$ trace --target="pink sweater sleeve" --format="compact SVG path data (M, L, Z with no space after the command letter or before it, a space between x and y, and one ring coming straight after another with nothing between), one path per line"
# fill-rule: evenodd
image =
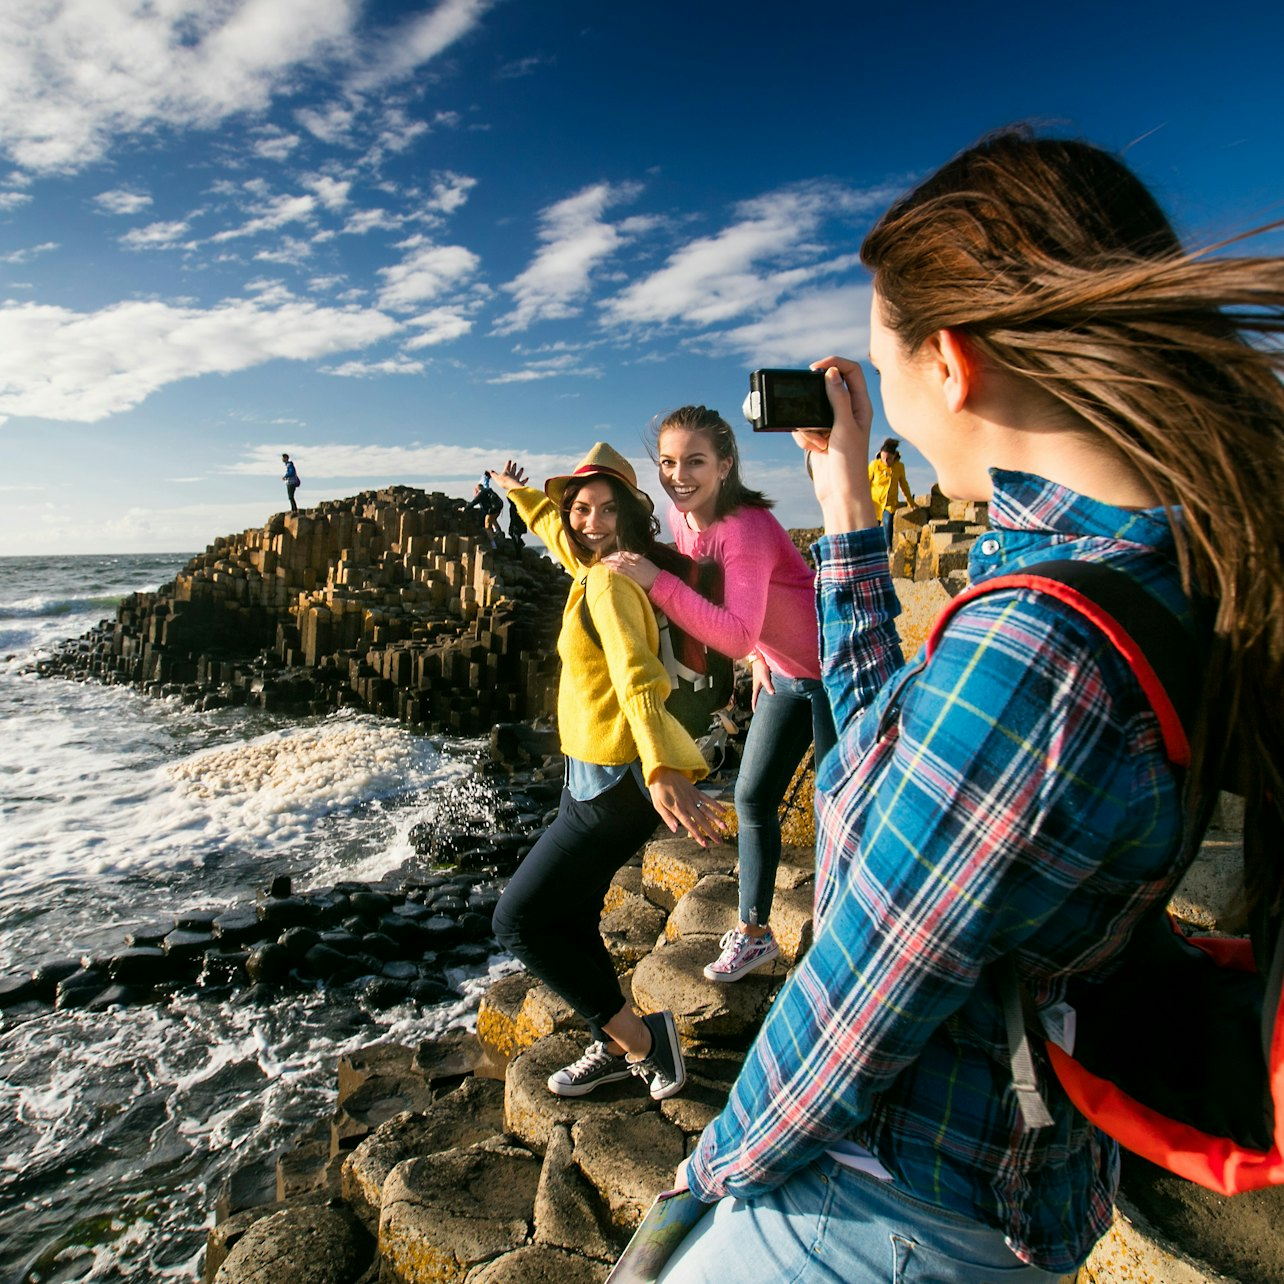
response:
M764 623L772 567L764 565L762 545L754 538L750 523L736 520L737 515L727 518L720 559L724 576L723 606L712 603L673 574L661 571L650 590L649 599L681 628L710 647L733 658L745 657L758 642Z

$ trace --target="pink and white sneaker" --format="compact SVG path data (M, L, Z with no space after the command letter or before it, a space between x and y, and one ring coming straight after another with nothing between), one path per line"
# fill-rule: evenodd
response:
M735 981L750 971L776 958L779 954L779 948L769 927L760 938L754 938L736 928L727 932L719 941L723 951L718 958L703 968L704 976L711 981L727 983Z

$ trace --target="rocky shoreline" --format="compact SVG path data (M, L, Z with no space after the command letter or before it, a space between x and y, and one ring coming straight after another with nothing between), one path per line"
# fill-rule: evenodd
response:
M219 540L157 593L134 595L109 619L38 666L44 675L127 683L206 708L233 703L314 713L361 707L431 734L492 736L481 771L504 800L491 827L437 822L413 836L430 873L297 892L281 879L235 909L191 909L132 937L106 958L59 959L0 982L0 1007L10 1016L54 1006L96 1008L155 999L181 986L345 986L367 1008L438 1001L446 963L482 958L494 948L488 918L508 873L548 821L561 783L554 735L546 726L556 691L555 639L568 579L534 550L491 549L460 501L396 486L272 520L262 528ZM707 852L662 832L614 881L601 925L625 989L641 1007L675 1012L691 1079L683 1094L657 1105L636 1082L611 1085L575 1102L550 1096L543 1081L583 1046L577 1020L547 989L520 972L494 982L481 1001L476 1030L412 1048L375 1044L338 1065L338 1106L282 1152L238 1171L218 1196L206 1257L206 1284L387 1284L424 1281L601 1281L643 1212L724 1101L741 1059L787 970L810 942L813 870L810 806L790 810L773 920L783 955L774 968L727 987L707 983L699 971L736 915L734 844ZM1080 1284L1284 1283L1280 1191L1226 1200L1128 1161L1119 1218L1079 1277ZM936 492L897 516L892 562L907 656L918 648L943 604L965 584L967 549L985 527L984 505L955 505ZM1231 817L1188 877L1174 908L1201 927L1230 927L1240 857ZM811 783L803 778L789 796L806 800ZM815 532L793 532L805 552Z

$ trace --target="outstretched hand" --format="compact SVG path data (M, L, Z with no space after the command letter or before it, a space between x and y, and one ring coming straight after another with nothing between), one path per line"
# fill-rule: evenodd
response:
M526 472L515 461L510 459L506 463L503 470L487 470L487 476L507 490L528 485L528 478Z
M649 790L654 807L669 830L675 833L681 828L685 828L690 836L703 847L720 842L728 830L726 806L701 793L685 775L673 768L662 767L657 769Z
M859 363L833 355L812 364L812 368L826 371L825 386L834 414L834 425L830 432L802 431L793 434L795 440L807 454L808 470L823 513L826 533L858 530L878 524L868 481L869 435L872 418L872 406Z

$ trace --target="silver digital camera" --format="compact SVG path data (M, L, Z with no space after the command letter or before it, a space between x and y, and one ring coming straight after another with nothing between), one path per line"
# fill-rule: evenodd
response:
M743 404L743 413L755 432L789 432L801 429L830 429L833 424L833 412L825 389L824 372L804 369L759 369L750 374L750 391Z

